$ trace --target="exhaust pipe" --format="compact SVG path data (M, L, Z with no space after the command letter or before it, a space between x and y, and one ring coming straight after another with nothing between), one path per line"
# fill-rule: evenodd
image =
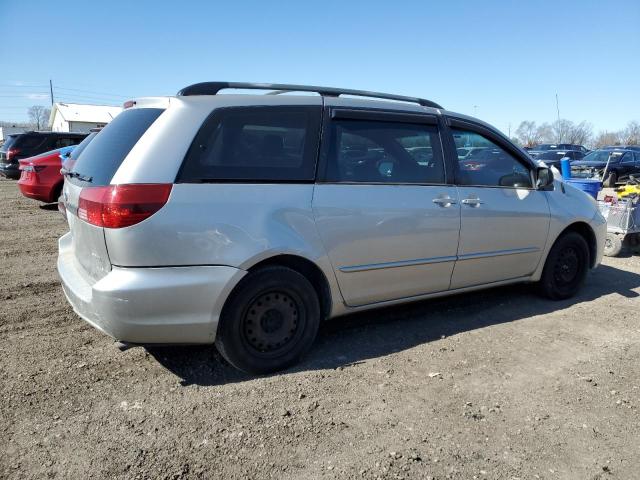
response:
M116 348L122 352L128 350L137 346L136 344L128 343L129 342L116 341L115 344Z

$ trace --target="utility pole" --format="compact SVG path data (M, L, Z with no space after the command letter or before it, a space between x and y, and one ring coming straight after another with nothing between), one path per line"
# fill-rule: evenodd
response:
M558 95L557 92L555 96L556 98L557 116L558 123L560 120L559 103L558 99Z
M51 102L52 108L54 104L53 89L52 84L52 80L50 78L50 96Z
M477 111L478 105L473 105L474 111L474 116L477 116Z

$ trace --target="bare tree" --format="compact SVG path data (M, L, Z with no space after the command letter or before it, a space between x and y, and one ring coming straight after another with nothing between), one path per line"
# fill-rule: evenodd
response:
M571 121L564 119L558 119L551 125L551 129L553 134L553 141L556 143L568 143L568 138L573 127L573 123Z
M573 124L567 135L566 143L570 143L576 145L584 145L590 142L592 135L592 127L587 121L583 121L578 124Z
M37 130L44 128L48 124L48 120L50 115L50 109L40 105L34 105L29 108L27 113L32 124Z
M621 137L620 132L614 132L600 131L594 140L593 143L596 148L602 147L608 145L622 145L623 141Z
M515 132L515 137L522 146L531 147L535 145L540 142L541 138L539 133L539 129L534 121L522 121L518 127Z
M545 122L538 127L538 134L541 142L550 143L555 142L554 134L552 126Z
M640 145L640 122L636 121L630 121L627 125L623 132L621 136L624 144L629 145Z

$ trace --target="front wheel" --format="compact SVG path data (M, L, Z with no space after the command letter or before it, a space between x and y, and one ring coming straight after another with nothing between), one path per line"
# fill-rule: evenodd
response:
M589 268L590 260L589 249L586 241L580 234L573 232L568 232L558 238L550 251L545 264L540 282L542 293L549 298L556 300L566 299L575 295L584 283Z
M250 273L243 278L226 303L221 316L215 343L218 350L231 365L250 374L265 374L286 368L295 363L310 348L317 334L321 316L319 299L315 290L306 277L291 269L279 266L271 266Z

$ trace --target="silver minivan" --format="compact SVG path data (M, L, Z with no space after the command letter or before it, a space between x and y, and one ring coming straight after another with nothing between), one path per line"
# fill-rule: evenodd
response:
M59 240L58 269L68 301L83 319L125 345L174 344L214 344L233 366L251 373L266 373L293 365L314 341L321 320L357 311L517 282L535 282L546 296L560 300L576 294L589 270L600 264L607 227L592 198L557 179L493 127L473 118L447 111L430 100L371 92L293 85L206 82L187 87L173 97L135 99L89 143L66 175L63 196L70 231ZM272 94L219 94L225 88L265 90ZM461 147L474 153L459 159Z

